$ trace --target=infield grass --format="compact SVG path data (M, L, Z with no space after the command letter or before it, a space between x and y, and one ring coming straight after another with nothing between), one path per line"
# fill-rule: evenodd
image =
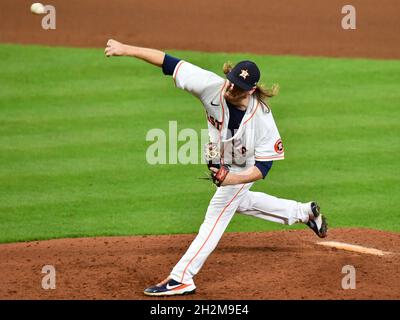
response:
M53 48L34 46L0 45L0 242L8 242L65 237L148 234L196 233L203 220L208 203L215 190L209 183L198 179L206 170L205 165L149 165L146 161L146 150L151 143L145 141L146 133L153 128L168 129L168 121L178 121L178 129L193 128L198 132L206 126L204 112L199 102L189 94L174 88L172 78L163 76L159 69L138 60L127 58L104 58L102 49ZM281 95L271 100L274 116L284 143L286 160L276 162L265 181L257 182L253 189L281 197L303 201L318 199L332 227L351 226L400 231L400 179L399 175L400 61L385 61L357 59L314 58L242 54L206 53L167 51L171 54L221 74L222 62L249 59L256 61L263 73L265 84L280 83ZM256 231L292 228L236 214L227 231Z

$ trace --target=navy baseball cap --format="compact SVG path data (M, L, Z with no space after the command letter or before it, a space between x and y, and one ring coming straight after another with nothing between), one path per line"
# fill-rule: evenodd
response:
M260 73L259 69L255 63L251 61L241 61L226 75L227 79L235 85L242 89L246 91L250 90L256 86L260 78Z

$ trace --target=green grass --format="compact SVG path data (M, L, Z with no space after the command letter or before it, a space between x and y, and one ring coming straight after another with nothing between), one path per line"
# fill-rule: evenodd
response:
M164 77L159 69L136 60L127 58L105 59L101 49L52 48L33 46L0 45L0 242L7 242L64 237L147 234L192 233L197 231L204 217L205 210L215 190L209 183L196 179L206 171L205 165L150 165L145 161L146 149L151 143L144 140L150 128L167 129L169 120L178 120L178 129L193 128L198 132L206 126L203 108L192 96L175 88L170 77ZM267 179L256 184L253 189L281 197L303 201L317 199L327 213L331 227L353 226L400 231L400 180L399 175L400 61L265 56L246 54L218 54L172 51L170 53L218 73L225 60L255 59L264 73L263 81L270 85L277 81L281 86L281 94L270 102L285 146L286 161L276 162ZM237 214L228 227L228 231L276 230L288 227Z

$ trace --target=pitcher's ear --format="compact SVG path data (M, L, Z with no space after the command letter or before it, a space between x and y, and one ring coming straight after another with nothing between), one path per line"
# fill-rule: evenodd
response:
M256 86L254 87L249 91L249 95L251 95L256 91L257 87Z

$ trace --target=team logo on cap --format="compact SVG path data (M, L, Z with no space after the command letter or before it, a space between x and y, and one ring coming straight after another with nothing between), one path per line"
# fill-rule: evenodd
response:
M243 78L245 80L249 75L248 70L243 69L242 68L241 73L239 76Z
M275 152L279 154L281 154L285 151L284 150L283 144L281 139L278 139L275 144L274 147Z

